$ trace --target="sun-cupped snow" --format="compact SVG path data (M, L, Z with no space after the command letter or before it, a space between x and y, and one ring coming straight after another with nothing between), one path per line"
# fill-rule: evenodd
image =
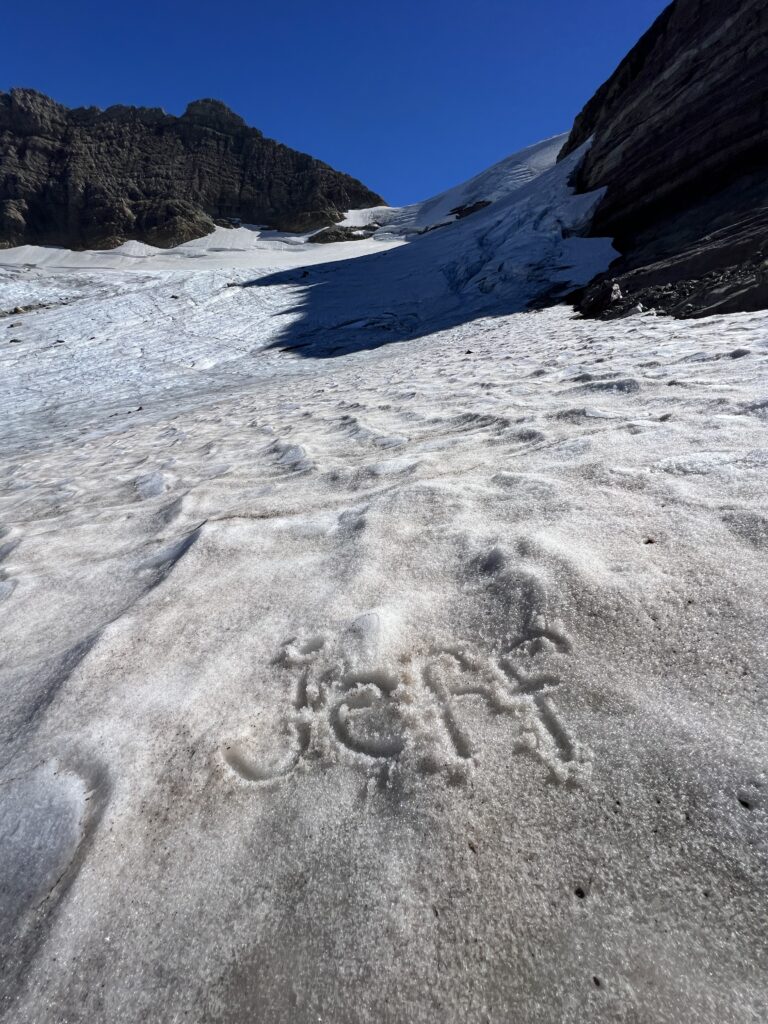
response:
M613 323L583 321L566 305L530 312L530 301L584 281L613 257L609 241L581 237L598 196L574 196L567 184L574 160L555 166L549 142L407 216L431 232L389 231L402 211L368 240L322 245L257 229L225 229L169 252L131 243L105 254L31 248L0 252L0 887L0 1016L11 1024L166 1021L366 1024L627 1021L684 1024L762 1021L767 997L765 916L767 793L765 562L768 551L768 315L759 313L681 322L646 314Z

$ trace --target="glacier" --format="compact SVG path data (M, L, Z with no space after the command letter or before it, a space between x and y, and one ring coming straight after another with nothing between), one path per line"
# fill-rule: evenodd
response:
M765 572L768 549L768 314L756 312L681 322L645 311L619 322L587 322L559 300L607 267L615 254L610 240L584 237L600 193L575 196L568 183L579 153L556 165L561 137L520 152L450 192L413 207L348 212L345 225L368 229L364 240L329 244L252 227L224 229L169 251L131 242L105 253L23 247L0 252L0 679L0 947L0 1014L14 1024L86 1021L307 1022L762 1022L768 994L763 894L768 881Z

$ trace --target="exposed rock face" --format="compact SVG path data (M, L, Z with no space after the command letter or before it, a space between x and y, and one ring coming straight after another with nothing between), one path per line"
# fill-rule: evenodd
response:
M383 200L356 180L316 160L264 137L219 101L207 99L192 102L180 118L158 109L121 106L69 109L33 90L17 89L0 94L0 247L26 243L62 245L72 248L109 248L133 238L166 248L210 232L216 219L233 218L290 231L312 230L338 221L344 210L383 204Z
M373 224L362 227L354 227L335 225L324 229L310 236L308 242L318 244L363 240L370 237L379 225Z
M581 306L590 314L621 315L639 303L685 317L768 307L768 0L674 0L578 116L561 158L593 136L594 142L578 171L576 185L583 191L608 186L592 225L592 235L612 235L624 258L586 292Z
M326 228L311 236L308 241L315 244L324 244L360 240L371 236L361 234L360 232L348 227L338 226Z

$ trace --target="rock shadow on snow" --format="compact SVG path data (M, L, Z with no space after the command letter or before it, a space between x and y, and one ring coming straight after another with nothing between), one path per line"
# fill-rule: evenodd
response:
M267 347L296 353L307 358L330 358L415 339L487 317L498 317L564 301L568 294L606 268L616 254L608 239L585 237L601 192L575 196L568 181L583 152L579 151L503 199L466 218L422 234L394 248L334 262L281 271L244 283L242 288L289 287L300 294L297 302L279 315L292 318Z

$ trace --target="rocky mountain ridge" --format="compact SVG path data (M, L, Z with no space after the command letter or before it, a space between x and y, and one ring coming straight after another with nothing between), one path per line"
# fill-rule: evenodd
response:
M317 160L266 138L218 100L204 99L191 102L180 118L158 109L117 105L104 110L93 107L70 109L32 89L16 89L0 94L0 248L28 243L83 248L111 248L131 238L167 248L209 233L217 221L239 220L289 231L308 231L335 223L348 208L382 205L384 200L356 180Z

